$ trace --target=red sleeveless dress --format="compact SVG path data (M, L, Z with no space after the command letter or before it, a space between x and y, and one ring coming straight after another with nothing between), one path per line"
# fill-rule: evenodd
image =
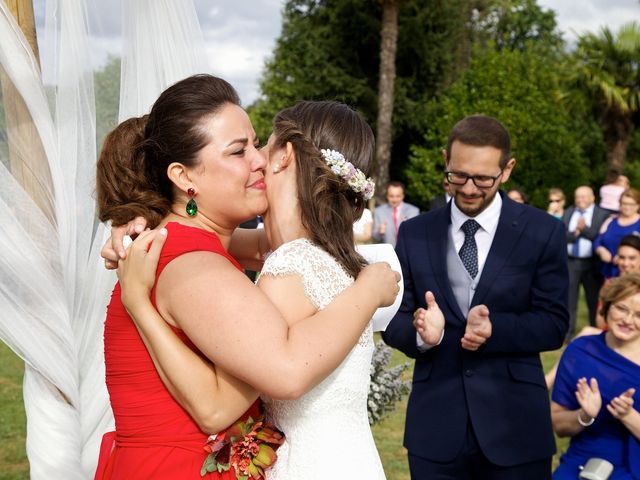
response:
M104 435L95 479L128 479L186 479L201 480L200 470L207 455L203 448L208 436L200 430L197 424L170 394L162 382L132 320L120 300L120 285L116 283L107 312L104 335L106 382L115 419L116 430ZM168 235L160 257L156 279L170 261L183 254L194 251L209 251L222 255L240 269L239 264L224 249L217 236L213 233L172 222L167 225ZM206 480L236 480L234 468L227 472L207 474ZM181 330L174 327L175 334L196 353L202 355ZM256 401L243 416L257 418L260 412L260 401ZM155 288L151 297L155 306Z

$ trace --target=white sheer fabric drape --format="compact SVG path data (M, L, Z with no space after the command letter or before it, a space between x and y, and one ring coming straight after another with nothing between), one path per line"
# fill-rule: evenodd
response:
M16 87L3 92L24 102L28 113L15 128L20 130L25 122L32 126L36 137L22 143L9 134L11 157L0 160L0 338L25 361L24 396L27 418L27 447L32 479L49 478L80 479L93 477L101 435L114 427L105 386L102 335L105 311L115 279L114 273L106 271L98 254L108 230L95 219L96 118L91 51L88 39L87 2L76 0L46 0L46 40L53 47L46 50L53 56L42 61L47 77L54 79L54 98L48 101L38 64L4 1L0 0L0 65L5 74L4 82ZM125 35L120 119L144 113L163 89L185 76L205 70L203 40L191 0L131 0L124 2ZM28 192L13 176L20 168L34 173ZM44 163L35 162L34 145L40 145ZM2 98L5 106L15 98ZM7 132L0 131L0 139L7 138Z
M119 121L146 113L162 91L175 82L195 73L209 72L203 37L196 12L191 0L138 0L124 2L123 19L123 33L125 41L123 48Z

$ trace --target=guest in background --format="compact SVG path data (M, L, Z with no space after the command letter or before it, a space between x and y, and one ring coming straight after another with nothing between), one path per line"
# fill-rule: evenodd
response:
M447 204L451 198L449 191L449 184L445 177L442 183L443 193L435 196L429 201L429 208L428 206L429 211L448 205Z
M623 192L630 187L628 178L616 169L610 169L607 174L605 184L601 187L599 192L600 198L600 207L612 213L618 213L620 209L620 198Z
M640 234L632 234L626 236L621 240L616 257L616 262L619 268L621 276L631 273L635 273L640 274ZM606 329L606 324L604 318L601 313L602 309L602 300L599 299L596 311L596 327L588 326L583 327L575 338L587 335L595 335L599 334ZM551 389L555 381L559 361L545 374L545 379L548 389ZM603 288L615 279L611 278L604 282Z
M398 181L392 181L387 185L386 192L387 203L376 207L374 215L373 238L377 241L392 244L395 248L398 229L401 223L409 218L416 217L420 213L418 207L404 202L405 192L404 185Z
M548 195L548 204L547 213L559 219L562 219L564 211L565 205L565 195L563 191L559 188L550 188Z
M623 276L629 273L640 273L640 233L632 233L622 238L618 247L617 253L614 259L614 263L618 266L619 272L619 276ZM600 300L597 309L596 326L601 330L606 328L603 316L601 315L602 305ZM603 287L610 283L613 279L618 277L613 277L604 282ZM600 333L599 331L593 333Z
M595 205L595 194L590 186L581 186L576 189L574 196L574 205L566 210L563 215L567 244L569 275L569 304L570 322L567 339L571 338L575 333L577 307L580 285L584 288L586 302L588 309L590 326L595 326L597 300L599 291L603 281L600 271L598 257L594 255L592 242L596 239L601 227L608 217L609 213Z
M507 196L514 201L521 204L528 204L528 198L526 194L520 189L516 188L512 188L507 191Z
M595 240L593 244L594 250L602 262L602 266L601 270L604 278L609 278L618 276L619 272L618 268L614 261L618 246L622 238L627 235L636 232L640 232L640 213L638 212L640 204L640 192L632 188L630 188L624 191L620 199L620 211L617 217L612 218L603 224L600 235Z
M362 214L358 220L353 224L353 228L354 240L357 244L363 244L367 243L371 240L372 236L373 222L373 216L371 212L368 208L365 208Z
M632 273L614 280L604 288L602 294L603 306L602 310L608 327L607 331L600 334L581 337L570 343L561 358L556 381L553 391L551 411L554 430L561 437L572 437L567 452L561 457L559 466L552 476L554 480L576 480L581 468L590 458L599 457L615 465L610 480L640 479L640 412L633 400L640 385L640 274Z

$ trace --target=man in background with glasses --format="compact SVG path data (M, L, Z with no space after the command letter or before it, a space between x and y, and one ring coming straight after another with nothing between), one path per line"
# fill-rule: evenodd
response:
M386 342L416 359L412 391L409 399L404 444L408 451L412 479L542 480L551 478L551 458L555 451L548 395L539 356L541 351L558 349L562 344L568 327L567 294L568 289L567 252L563 224L540 210L513 202L498 189L510 177L516 162L511 156L509 134L499 121L491 117L475 115L464 118L453 127L445 152L445 175L453 201L448 206L406 221L400 226L396 250L404 273L405 290L401 308L383 335ZM444 314L444 326L423 314L428 302L435 307L431 294Z

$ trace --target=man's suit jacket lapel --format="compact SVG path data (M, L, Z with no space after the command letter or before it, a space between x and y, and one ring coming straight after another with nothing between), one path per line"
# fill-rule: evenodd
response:
M432 271L441 292L450 309L461 323L466 321L466 320L459 307L450 284L447 267L447 252L449 237L449 226L451 222L451 203L445 208L434 211L434 219L427 233L433 240L428 243L435 247L433 251L426 252L432 267ZM448 322L454 319L447 318ZM441 301L437 297L435 301Z
M520 217L525 210L521 205L509 200L503 195L503 202L497 229L491 246L474 296L471 303L471 307L482 303L491 286L510 255L512 250L517 243L526 225L526 220Z
M575 206L568 207L570 208L565 209L563 216L563 222L567 228L569 224L572 216L575 210Z

